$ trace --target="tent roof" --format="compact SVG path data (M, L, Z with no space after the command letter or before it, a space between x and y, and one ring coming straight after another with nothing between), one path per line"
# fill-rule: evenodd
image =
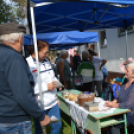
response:
M58 48L62 48L62 49L67 47L68 48L69 48L80 45L80 43L89 43L98 42L99 38L98 40L98 33L94 32L83 32L74 31L70 32L59 32L47 33L43 33L37 34L37 40L43 40L49 42L50 46L50 48L54 49ZM30 45L31 43L31 36L29 35L25 35L24 38L24 45Z
M60 0L57 2L52 2L51 4L34 8L35 16L36 32L39 33L52 32L73 31L84 31L88 29L95 30L95 29L114 28L126 28L133 24L134 22L134 5L130 4L134 4L134 0L74 0L75 2L65 1ZM37 4L38 3L48 1L50 2L50 0L33 0L31 1ZM114 4L123 4L121 8ZM29 18L29 22L31 22L30 19L30 15ZM75 1L83 1L81 2L77 2ZM84 2L87 1L89 2Z
M110 3L124 4L134 4L134 1L132 0L57 0L60 1L72 1L79 2L77 1L84 2L84 1L87 2L97 2ZM57 1L55 0L32 0L33 2L37 4L40 3L53 1Z

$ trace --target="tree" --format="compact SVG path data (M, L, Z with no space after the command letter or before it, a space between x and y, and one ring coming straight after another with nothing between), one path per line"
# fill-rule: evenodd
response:
M15 18L16 16L16 21L20 23L21 22L23 24L28 25L26 24L27 22L27 0L13 0L13 2L17 5L13 7L12 6L12 10L14 13Z
M12 13L10 12L11 8L11 7L6 4L7 3L3 1L5 0L0 0L0 24L6 23L9 22L10 17L11 19Z
M0 0L0 24L6 23L9 22L14 22L21 23L26 25L27 20L26 22L27 16L27 12L26 8L27 2L26 0L12 0L11 2L11 0L7 2L6 0Z

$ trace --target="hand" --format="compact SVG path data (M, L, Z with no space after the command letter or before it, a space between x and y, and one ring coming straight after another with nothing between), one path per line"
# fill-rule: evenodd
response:
M60 92L62 89L62 87L59 87Z
M51 119L47 114L42 122L41 120L40 123L42 127L49 125L47 124L50 124L51 120Z
M57 87L55 81L51 82L53 83L49 83L47 84L48 90L53 90Z
M106 108L108 106L109 102L110 101L106 101L104 105Z
M100 71L102 67L100 65Z
M66 83L64 83L64 88L68 89L66 88L68 88L68 84Z
M113 107L113 103L109 101L106 101L105 105L103 106L108 107Z

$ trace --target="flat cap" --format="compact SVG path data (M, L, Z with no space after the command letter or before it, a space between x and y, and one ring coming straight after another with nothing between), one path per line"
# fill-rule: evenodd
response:
M7 24L0 25L0 35L8 34L13 33L20 33L21 32L26 33L26 29L25 26L19 24L13 23L5 23Z

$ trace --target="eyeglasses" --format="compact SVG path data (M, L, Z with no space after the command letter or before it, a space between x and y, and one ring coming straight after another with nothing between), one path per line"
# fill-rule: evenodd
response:
M48 52L49 51L45 52L39 51L42 52L45 56Z

